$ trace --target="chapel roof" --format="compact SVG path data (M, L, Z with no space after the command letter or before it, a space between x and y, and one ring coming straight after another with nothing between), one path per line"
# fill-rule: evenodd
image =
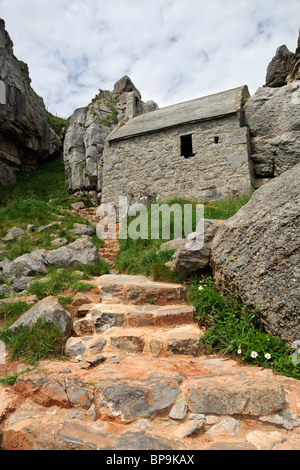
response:
M249 94L247 86L242 86L233 89L202 97L162 108L140 115L128 120L125 124L118 126L107 138L108 142L128 138L157 131L176 126L196 122L209 120L233 114L239 112L243 104L243 98Z

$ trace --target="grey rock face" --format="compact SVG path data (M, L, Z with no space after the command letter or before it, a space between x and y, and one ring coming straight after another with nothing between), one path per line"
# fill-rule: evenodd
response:
M232 290L237 290L243 302L249 302L258 308L258 313L267 330L277 337L282 337L290 344L300 338L300 294L299 290L300 280L300 259L299 242L300 224L299 220L300 184L300 163L292 169L275 179L255 192L251 200L233 217L222 224L213 240L211 261L216 281L220 286L232 286Z
M94 244L83 238L81 238L68 245L57 249L48 251L44 250L37 250L19 257L13 261L5 260L0 264L0 271L11 279L16 279L33 276L37 274L46 274L48 265L57 265L67 267L77 265L84 265L96 263L100 261L97 249Z
M210 256L210 249L211 243L222 221L216 220L204 219L203 229L200 233L190 234L188 238L182 246L178 248L178 249L174 255L171 263L167 263L171 270L178 273L183 272L191 272L206 268L209 266Z
M276 54L270 63L267 69L266 82L266 86L271 87L279 87L287 84L287 79L291 66L292 59L294 58L294 54L288 50L288 48L284 45L277 49Z
M70 315L66 311L61 305L56 297L47 297L35 305L29 310L22 315L18 320L11 325L10 329L14 331L21 327L31 327L35 325L39 320L56 325L61 331L63 335L67 335L71 328L72 321Z
M281 46L277 49L276 54L273 58L269 65L267 69L266 80L266 86L271 87L280 87L292 82L300 79L300 30L299 32L298 42L296 52L292 53L285 45Z
M167 409L173 404L176 398L180 393L179 383L180 377L176 378L163 378L157 377L140 381L135 379L101 380L96 384L95 391L95 398L100 414L104 413L110 416L118 416L124 422L131 422L138 419L154 417L160 411Z
M64 159L66 171L66 180L68 189L73 193L85 190L89 192L91 197L95 198L95 193L101 193L102 169L103 164L102 155L106 138L120 122L126 118L127 106L127 101L130 94L134 108L134 112L138 114L151 111L157 108L156 104L152 102L148 103L142 103L140 93L136 88L128 76L125 76L115 84L113 91L103 90L99 90L99 94L95 97L89 105L83 108L77 109L67 123L64 138Z
M23 62L18 60L13 54L13 44L6 30L4 21L0 19L0 79L5 97L5 102L0 105L0 162L1 184L10 184L14 182L21 171L26 171L36 168L41 161L60 154L61 149L61 140L50 127L47 121L45 105L42 99L32 89L27 65Z
M272 178L281 174L295 165L300 162L299 144L300 118L300 81L295 82L279 88L259 88L245 106L245 118L250 127L253 168L256 178Z

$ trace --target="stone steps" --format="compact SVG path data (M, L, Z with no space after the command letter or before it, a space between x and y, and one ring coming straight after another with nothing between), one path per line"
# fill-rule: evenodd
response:
M185 299L185 289L182 285L176 284L157 282L152 281L143 276L120 275L108 274L96 278L91 281L92 284L99 289L101 302L108 304L110 303L115 304L117 303L142 305L146 304L169 305L181 304Z
M299 381L273 375L270 371L238 365L235 361L206 356L190 359L185 356L174 360L170 357L164 359L125 356L120 362L111 356L94 368L87 370L80 368L80 363L73 361L43 361L37 369L19 376L13 388L9 390L0 390L1 449L8 450L97 450L180 450L184 451L209 450L300 450L299 424L299 404L300 388Z
M100 354L107 358L111 354L141 355L146 356L161 357L165 357L177 355L182 356L189 356L198 357L200 350L200 343L201 331L198 326L190 324L181 326L162 328L161 327L151 328L147 327L133 328L124 327L122 328L113 327L108 329L100 334L97 333L78 337L72 337L67 341L65 352L69 357L77 358L81 362L89 362L93 364L95 358Z
M77 310L78 316L85 315L73 323L73 329L75 336L69 339L66 345L66 354L75 358L79 356L81 361L93 363L98 354L122 354L151 356L186 355L196 357L199 353L199 341L202 333L194 318L195 310L193 306L183 304L185 289L182 285L156 282L142 276L116 275L111 274L94 278L93 284L99 291L100 304L80 305Z
M194 307L184 303L185 290L183 286L153 282L141 276L106 275L93 279L93 294L78 294L74 302L74 307L80 317L73 324L73 336L67 340L65 353L70 357L69 361L43 361L37 369L19 376L12 393L0 395L0 417L2 421L2 448L6 450L27 448L57 450L229 450L295 450L300 448L300 381L273 375L271 371L255 367L246 367L226 358L201 355L199 348L202 331L194 320ZM14 404L21 395L20 405L15 409Z

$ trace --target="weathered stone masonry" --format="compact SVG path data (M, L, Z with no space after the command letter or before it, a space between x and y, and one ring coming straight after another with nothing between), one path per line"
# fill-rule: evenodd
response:
M200 201L215 200L232 195L236 195L251 189L252 185L250 156L248 150L248 128L243 126L241 111L243 98L247 87L241 88L157 110L135 118L115 130L108 137L103 156L102 203L118 203L119 195L127 196L131 202L144 201L164 201L176 197ZM176 123L176 119L184 121Z

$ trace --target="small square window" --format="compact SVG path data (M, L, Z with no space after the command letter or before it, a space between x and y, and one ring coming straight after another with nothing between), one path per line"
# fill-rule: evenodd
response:
M219 143L219 136L215 136L214 139L214 143L217 144Z
M184 135L186 136L181 136L181 156L184 156L185 158L189 158L194 156L193 149L192 135Z

